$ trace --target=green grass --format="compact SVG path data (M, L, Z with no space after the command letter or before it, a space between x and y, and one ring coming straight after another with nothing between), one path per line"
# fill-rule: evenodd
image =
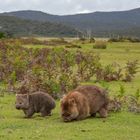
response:
M107 119L95 118L89 118L85 120L76 122L66 123L62 122L59 112L59 102L57 102L57 108L53 111L53 115L50 117L43 118L38 115L40 114L37 114L30 119L27 119L23 118L24 115L22 111L19 111L14 108L15 96L13 95L6 95L5 97L1 97L0 100L0 139L3 140L3 139L8 140L22 140L20 139L27 140L33 140L37 139L42 140L48 139L49 140L90 140L124 140L124 139L131 140L139 140L139 134L140 126L139 124L140 120L140 116L130 113L126 112L116 113L111 113Z
M108 43L107 48L108 49L93 49L93 44L89 44L83 45L82 46L83 49L88 50L98 53L101 57L101 62L105 64L108 64L113 62L117 62L121 64L122 64L126 63L129 60L136 60L136 59L140 60L140 43L131 43L127 42L123 43L124 42L121 42L117 43Z
M101 62L103 65L110 64L114 63L115 62L121 65L121 67L125 67L125 65L128 61L139 60L140 60L140 43L119 42L120 43L108 43L107 48L108 49L93 49L93 45L91 44L82 45L82 48L85 50L89 50L99 54L101 58ZM128 83L122 82L112 82L108 83L109 88L110 90L110 94L114 94L118 93L121 84L122 85L123 85L125 89L126 94L135 94L136 90L139 89L140 89L140 68L139 71L136 75L133 81L131 82L126 82Z
M140 140L140 116L135 114L124 111L117 113L111 113L108 118L104 119L98 118L89 118L85 120L76 122L66 123L62 122L59 111L60 113L59 101L57 101L57 106L53 113L51 117L42 118L37 113L32 119L27 119L23 118L24 116L23 112L15 109L14 105L15 99L15 95L5 95L5 97L0 97L0 140L45 140L45 139L50 140L127 140ZM125 43L109 43L107 49L103 50L92 49L93 44L85 44L81 46L83 51L89 50L100 54L101 58L101 62L105 65L114 62L118 62L123 66L129 60L133 60L137 59L140 60L140 43ZM124 86L125 90L125 94L134 94L139 87L140 90L140 71L131 83L117 82L112 82L108 83L110 91L110 95L119 93L120 83ZM34 46L39 48L41 46ZM89 83L93 83L91 80ZM27 46L30 47L35 47L33 46ZM42 46L45 47L47 46Z

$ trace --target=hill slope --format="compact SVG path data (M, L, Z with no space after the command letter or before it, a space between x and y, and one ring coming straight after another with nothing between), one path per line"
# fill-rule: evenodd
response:
M84 30L92 30L93 34L97 36L101 36L120 35L139 36L140 36L140 8L136 8L138 9L128 10L130 11L111 12L98 12L86 14L81 14L64 16L60 16L47 14L39 11L21 11L6 13L5 14L11 15L25 19L35 20L42 21L48 21L55 22L64 23L68 25L72 25L73 27L78 28Z
M0 31L7 32L15 36L28 36L32 35L45 36L76 36L78 32L77 30L71 27L64 25L55 23L47 22L34 21L30 20L21 19L16 17L3 15L1 13L0 18Z

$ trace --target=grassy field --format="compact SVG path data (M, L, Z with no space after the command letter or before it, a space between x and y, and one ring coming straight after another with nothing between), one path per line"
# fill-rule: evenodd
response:
M5 95L5 97L0 97L0 140L22 140L20 139L27 140L46 140L44 139L51 140L126 140L124 139L131 140L140 140L140 115L135 114L124 111L117 113L111 113L108 118L104 119L98 118L89 118L85 120L76 122L66 123L62 122L60 118L60 114L59 101L57 101L57 107L53 112L53 116L44 118L40 117L37 113L32 119L23 119L24 115L22 111L17 111L14 106L15 100L15 95ZM118 62L123 66L129 60L136 60L136 59L140 60L140 43L109 43L106 50L101 50L93 49L91 44L83 44L82 47L83 51L90 50L97 53L101 56L101 62L104 64L108 64L114 62ZM110 95L118 93L120 85L121 84L124 86L126 94L134 94L138 88L140 90L140 72L138 72L135 78L131 83L117 82L112 82L108 83L109 88L110 92ZM45 46L40 46L25 46L28 47L47 47ZM91 83L92 81L88 82Z

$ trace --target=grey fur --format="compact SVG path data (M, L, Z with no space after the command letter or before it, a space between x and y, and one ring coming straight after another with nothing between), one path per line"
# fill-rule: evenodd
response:
M23 111L25 115L25 117L29 118L33 116L34 113L41 113L42 118L43 117L52 115L51 114L52 109L54 109L56 105L55 106L55 102L54 100L49 94L42 92L38 91L40 92L35 92L29 95L27 94L17 94L16 99L16 109L23 110Z

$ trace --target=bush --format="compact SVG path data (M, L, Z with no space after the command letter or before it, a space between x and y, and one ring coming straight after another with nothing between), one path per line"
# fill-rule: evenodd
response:
M129 40L125 37L118 37L116 38L111 38L107 41L110 42L125 42Z
M66 41L62 38L55 39L49 40L40 40L36 38L30 37L28 38L9 38L11 39L7 38L9 39L4 39L4 42L7 42L6 45L7 43L12 44L19 43L21 45L26 45L30 44L35 45L46 45L50 46L48 45L54 46L63 45L67 45L70 43Z
M45 43L45 41L42 41L35 38L22 38L18 39L19 41L20 42L22 43L20 44L25 44L25 45L29 44L38 45L44 45Z
M30 49L22 47L17 43L11 43L7 42L7 44L1 44L0 47L0 66L1 64L0 70L1 74L0 76L1 80L6 82L9 86L8 87L13 90L15 88L15 84L19 83L22 81L26 81L24 87L21 86L21 92L25 89L30 92L41 90L42 91L48 92L49 94L53 94L53 96L56 94L61 95L78 86L80 82L82 82L90 80L90 78L94 76L97 68L96 68L99 64L99 57L95 55L96 54L90 52L74 51L69 50L62 48L50 48L34 49L30 48Z
M68 45L66 45L65 48L76 48L80 49L82 47L80 45L72 44Z
M107 41L110 42L119 42L119 39L115 38L111 38Z
M79 37L79 41L85 41L87 39L84 37Z
M99 81L108 81L106 82L122 80L127 76L124 74L128 73L132 81L137 71L138 65L137 61L127 63L126 67L122 68L117 64L102 66L100 62L100 57L92 52L86 51L74 50L72 51L68 49L58 47L37 49L38 48L25 48L21 46L20 40L16 39L5 39L0 41L0 81L5 83L9 85L8 87L12 90L16 88L17 83L21 83L22 81L26 81L23 89L30 92L41 90L53 95L60 95L59 97L70 90L75 88L82 82L86 82L92 79L90 78L95 78Z
M128 38L129 41L133 43L135 43L140 42L140 39L138 38Z
M90 39L90 43L95 43L95 40L92 36Z
M129 37L119 37L117 38L111 38L107 41L110 42L128 42L128 41L133 43L140 42L140 39L139 38Z
M130 61L126 63L126 67L122 68L124 67L120 67L120 65L116 63L111 64L104 66L100 66L97 68L96 75L96 79L97 81L101 81L103 80L109 82L114 81L118 81L118 80L127 82L131 82L133 78L134 78L136 73L137 73L139 68L139 64L137 60L133 61Z
M5 33L1 32L0 33L0 39L5 38L6 38L6 37Z
M126 82L131 82L132 80L133 77L134 79L135 74L138 72L139 66L138 60L134 60L136 61L131 61L127 62L125 69L125 78L123 80Z
M47 45L55 45L53 46L62 45L70 44L63 38L59 38L55 39L51 39L50 42L49 40Z
M130 97L129 106L128 104L128 109L130 112L139 113L140 113L140 90L138 89L137 89L135 94L131 96Z
M107 47L107 42L105 41L99 40L101 41L96 41L93 47L95 49L106 49Z
M117 112L121 111L122 107L122 103L116 98L112 99L109 100L108 109L109 112Z

